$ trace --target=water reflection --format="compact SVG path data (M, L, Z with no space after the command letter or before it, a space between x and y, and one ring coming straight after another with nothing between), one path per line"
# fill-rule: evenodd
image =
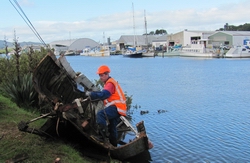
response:
M142 152L142 153L138 155L133 157L126 160L124 161L129 161L131 163L150 163L152 161L150 152L149 151L146 151Z

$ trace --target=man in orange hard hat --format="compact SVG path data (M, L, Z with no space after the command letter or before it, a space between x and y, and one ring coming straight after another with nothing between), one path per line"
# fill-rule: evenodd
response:
M126 116L127 107L126 104L126 99L124 94L120 86L116 80L109 76L110 70L109 66L103 65L98 68L97 73L99 75L100 79L104 84L104 87L102 91L90 92L87 91L86 94L88 96L93 100L98 100L96 99L103 100L104 102L104 109L100 110L97 114L97 121L99 132L102 137L104 141L109 139L110 143L114 146L117 146L117 132L116 127L119 121L120 114L121 115Z

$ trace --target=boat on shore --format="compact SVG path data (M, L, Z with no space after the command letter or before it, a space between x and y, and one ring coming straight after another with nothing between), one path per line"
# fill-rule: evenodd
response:
M226 58L250 58L250 50L249 46L245 45L241 46L238 46L231 48L230 49L224 56Z
M33 72L33 81L34 87L39 94L41 102L43 105L44 110L41 116L28 121L21 121L18 125L19 130L46 137L56 137L50 133L54 133L58 136L65 131L61 128L73 127L88 141L93 143L103 150L107 151L114 159L124 160L128 159L148 150L153 147L146 133L146 129L143 121L138 122L135 129L126 118L128 117L120 116L120 122L117 126L118 136L118 145L114 146L108 141L103 141L95 138L98 134L98 129L96 121L96 113L103 108L103 101L91 101L84 93L89 90L96 91L100 90L100 88L96 86L83 74L75 72L67 61L65 56L63 54L58 58L50 51L42 60ZM44 125L37 129L28 126L29 124L43 118L48 118Z
M179 55L182 57L198 57L213 58L217 58L221 56L213 49L210 49L206 47L206 41L208 40L192 40L191 43L191 45L186 47L181 48L180 52L179 50Z

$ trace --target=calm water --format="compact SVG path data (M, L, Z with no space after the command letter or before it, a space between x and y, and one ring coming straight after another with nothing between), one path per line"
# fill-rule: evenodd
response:
M133 125L144 119L148 135L151 140L154 144L154 148L150 150L152 162L190 162L194 163L207 162L236 162L241 163L250 162L250 59L211 59L181 58L177 57L165 58L158 57L154 58L124 58L121 56L113 56L105 58L101 58L77 56L69 56L67 59L75 71L83 72L90 80L98 79L96 71L100 65L105 64L111 68L111 76L118 80L124 91L133 96L133 105L140 106L137 108L130 108L133 112ZM140 111L149 111L149 113L141 115ZM164 113L159 113L158 110L164 110Z

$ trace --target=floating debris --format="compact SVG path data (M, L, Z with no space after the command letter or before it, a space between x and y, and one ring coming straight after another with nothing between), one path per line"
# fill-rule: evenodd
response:
M140 111L140 113L141 115L149 113L149 111Z
M163 113L167 112L167 110L158 110L158 113Z

